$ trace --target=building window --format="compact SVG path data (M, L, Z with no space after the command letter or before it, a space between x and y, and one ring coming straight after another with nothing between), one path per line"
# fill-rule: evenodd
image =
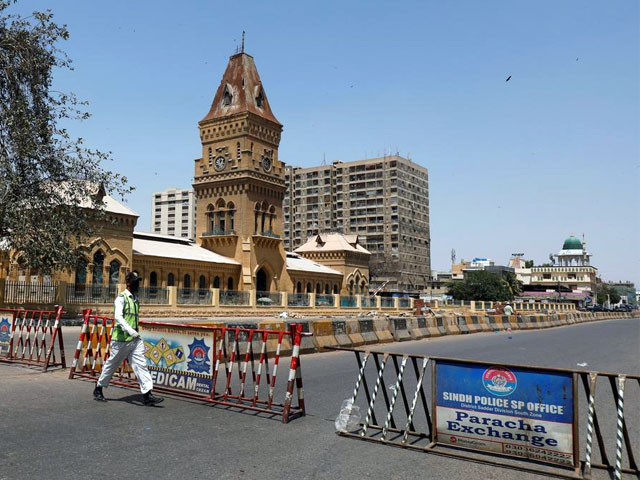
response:
M234 285L232 277L229 277L227 283L227 289L229 290L233 290L233 285Z
M191 281L189 273L184 275L183 288L187 289L191 288Z
M149 283L150 287L157 287L158 280L157 273L154 271L150 273L150 278Z
M171 286L170 287L174 286L175 282L175 278L173 273L169 273L168 276L167 282L167 286Z
M219 289L220 287L220 279L217 275L214 279L213 284L213 288Z
M86 284L87 266L87 262L84 258L80 258L77 262L76 266L75 277L75 286Z
M100 250L94 254L93 261L94 265L93 266L93 284L103 284L104 258L104 253Z
M111 285L115 285L119 284L119 280L120 264L117 260L113 260L110 264L109 271L109 284Z

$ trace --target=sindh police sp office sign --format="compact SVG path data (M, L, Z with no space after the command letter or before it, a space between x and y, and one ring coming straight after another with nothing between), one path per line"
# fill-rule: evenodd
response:
M435 422L436 426L435 439L437 443L535 460L541 462L570 467L575 465L574 424L577 420L575 416L574 405L573 374L564 372L518 367L495 366L471 362L438 360L436 368Z

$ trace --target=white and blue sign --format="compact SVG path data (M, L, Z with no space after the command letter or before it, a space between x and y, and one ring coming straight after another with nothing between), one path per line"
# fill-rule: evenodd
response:
M155 385L204 394L210 394L212 386L212 364L214 348L213 343L214 339L211 331L190 328L186 326L181 328L145 324L140 331L144 342L147 365Z
M11 317L5 316L0 316L0 354L6 354L9 350L11 327Z
M573 443L573 424L574 420L573 401L573 377L571 373L447 361L438 361L436 368L436 438L438 443L526 458L548 463L574 466Z

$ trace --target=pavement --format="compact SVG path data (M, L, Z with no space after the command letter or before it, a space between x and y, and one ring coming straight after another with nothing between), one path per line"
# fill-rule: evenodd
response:
M199 478L234 479L309 479L342 478L403 479L407 478L460 479L531 479L544 477L515 470L341 437L335 433L334 421L343 400L351 395L357 374L355 358L351 352L331 352L302 356L307 416L283 425L279 420L182 399L168 397L160 406L152 408L142 406L139 392L111 386L105 393L109 402L101 403L91 400L92 383L84 380L67 380L68 371L55 371L44 374L26 367L0 364L0 480L41 478L54 479L116 478L163 479ZM375 346L379 350L553 367L640 374L640 319L604 321L541 330L475 334ZM625 396L628 419L632 432L639 432L640 387L633 383ZM615 415L601 416L602 425L613 425L604 433L612 453L615 434ZM65 332L67 359L71 359L79 329L67 328ZM596 471L594 479L611 478L606 472Z

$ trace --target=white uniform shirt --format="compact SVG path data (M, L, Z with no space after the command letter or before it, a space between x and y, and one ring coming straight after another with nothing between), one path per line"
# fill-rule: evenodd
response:
M125 302L124 298L122 296L118 295L115 300L114 305L115 309L114 314L114 318L118 325L120 325L122 329L130 335L135 336L137 335L137 332L126 322L124 318L123 313ZM126 288L123 294L132 297L135 301L137 298Z

